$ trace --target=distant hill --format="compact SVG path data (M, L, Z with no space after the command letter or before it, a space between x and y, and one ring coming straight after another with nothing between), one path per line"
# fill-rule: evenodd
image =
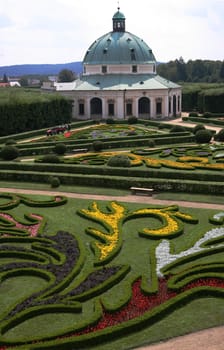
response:
M57 75L61 70L66 69L70 70L77 74L81 73L82 71L82 62L70 62L72 63L58 64L26 64L20 65L4 66L0 66L0 77L4 75L5 73L8 77L12 76L14 77L26 75Z

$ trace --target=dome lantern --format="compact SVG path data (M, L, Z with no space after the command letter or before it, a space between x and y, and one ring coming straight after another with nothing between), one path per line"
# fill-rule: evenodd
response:
M123 13L121 12L120 11L120 7L117 7L118 11L114 14L113 19L113 31L116 32L125 32L125 17Z

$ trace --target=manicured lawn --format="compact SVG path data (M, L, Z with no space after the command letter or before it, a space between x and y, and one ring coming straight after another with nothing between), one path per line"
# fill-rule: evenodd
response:
M49 196L35 196L17 197L17 206L11 209L4 207L11 200L1 195L0 248L0 262L2 281L0 286L1 320L2 334L0 338L0 345L8 344L19 345L16 349L57 349L64 350L78 348L99 349L128 349L209 327L223 324L224 298L223 268L224 232L223 223L224 213L216 210L152 206L136 203L130 203L98 201L95 204L89 200L67 198L66 204L60 205L60 198L50 206L44 207L43 201L52 200ZM25 214L38 214L38 221L43 216L47 223L35 239L30 237L28 231L30 224ZM23 223L26 236L16 239L15 222ZM161 250L165 241L170 250L160 266ZM206 232L216 229L201 243L199 252L196 243L205 236ZM17 312L14 316L13 309L16 307ZM5 222L6 214L10 215ZM85 335L80 334L82 328ZM78 242L79 249L75 248ZM213 217L218 214L218 219Z

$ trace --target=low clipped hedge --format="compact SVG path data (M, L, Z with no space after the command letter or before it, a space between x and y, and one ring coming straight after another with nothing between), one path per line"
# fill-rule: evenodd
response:
M66 174L70 176L75 175L85 175L108 176L131 177L129 178L136 177L147 179L157 179L190 180L195 180L199 182L209 181L213 181L220 182L224 181L224 175L222 171L217 171L214 178L214 173L206 171L198 171L194 172L177 169L170 169L166 168L166 172L162 169L151 168L139 169L135 167L124 168L122 167L94 166L94 165L101 162L100 158L98 163L98 161L92 165L73 165L60 163L58 164L50 164L34 163L34 164L15 162L2 162L1 167L0 174L4 171L13 171L25 173L26 172L41 173L48 172L48 173L52 172L58 176Z
M210 118L198 117L194 117L188 116L190 117L182 117L182 120L185 121L191 121L195 123L212 124L219 126L224 126L224 119L223 121L221 120Z
M103 143L103 149L127 148L128 147L132 148L149 145L152 140L158 145L172 144L175 137L175 143L189 143L195 141L195 136L188 132L179 132L177 133L171 133L158 135L158 134L151 135L142 137L136 136L120 138L105 139L100 139ZM55 146L55 142L53 143L41 142L43 143L18 144L18 148L21 156L43 155L46 154L53 153ZM78 149L83 148L88 149L92 149L93 145L92 141L82 139L84 140L71 140L60 142L65 144L67 153L72 152Z
M42 172L35 172L29 171L25 172L4 170L0 172L0 180L9 181L16 181L35 182L48 183L49 177L54 176L58 177L63 185L89 186L128 189L133 186L140 187L148 187L153 188L158 191L171 191L175 192L198 193L223 194L224 190L223 182L203 181L174 179L150 178L115 176L106 175L102 177L101 175L68 174L62 173L59 175L58 173Z

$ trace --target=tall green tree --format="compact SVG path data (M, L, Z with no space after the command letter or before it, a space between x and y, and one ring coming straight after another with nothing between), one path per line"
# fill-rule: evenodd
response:
M220 72L220 76L221 80L224 80L224 62L223 60L221 65Z
M6 74L4 74L3 77L3 83L8 83L8 78Z
M75 74L70 70L66 69L64 69L60 71L58 77L58 81L61 82L71 82L75 80L76 78Z

